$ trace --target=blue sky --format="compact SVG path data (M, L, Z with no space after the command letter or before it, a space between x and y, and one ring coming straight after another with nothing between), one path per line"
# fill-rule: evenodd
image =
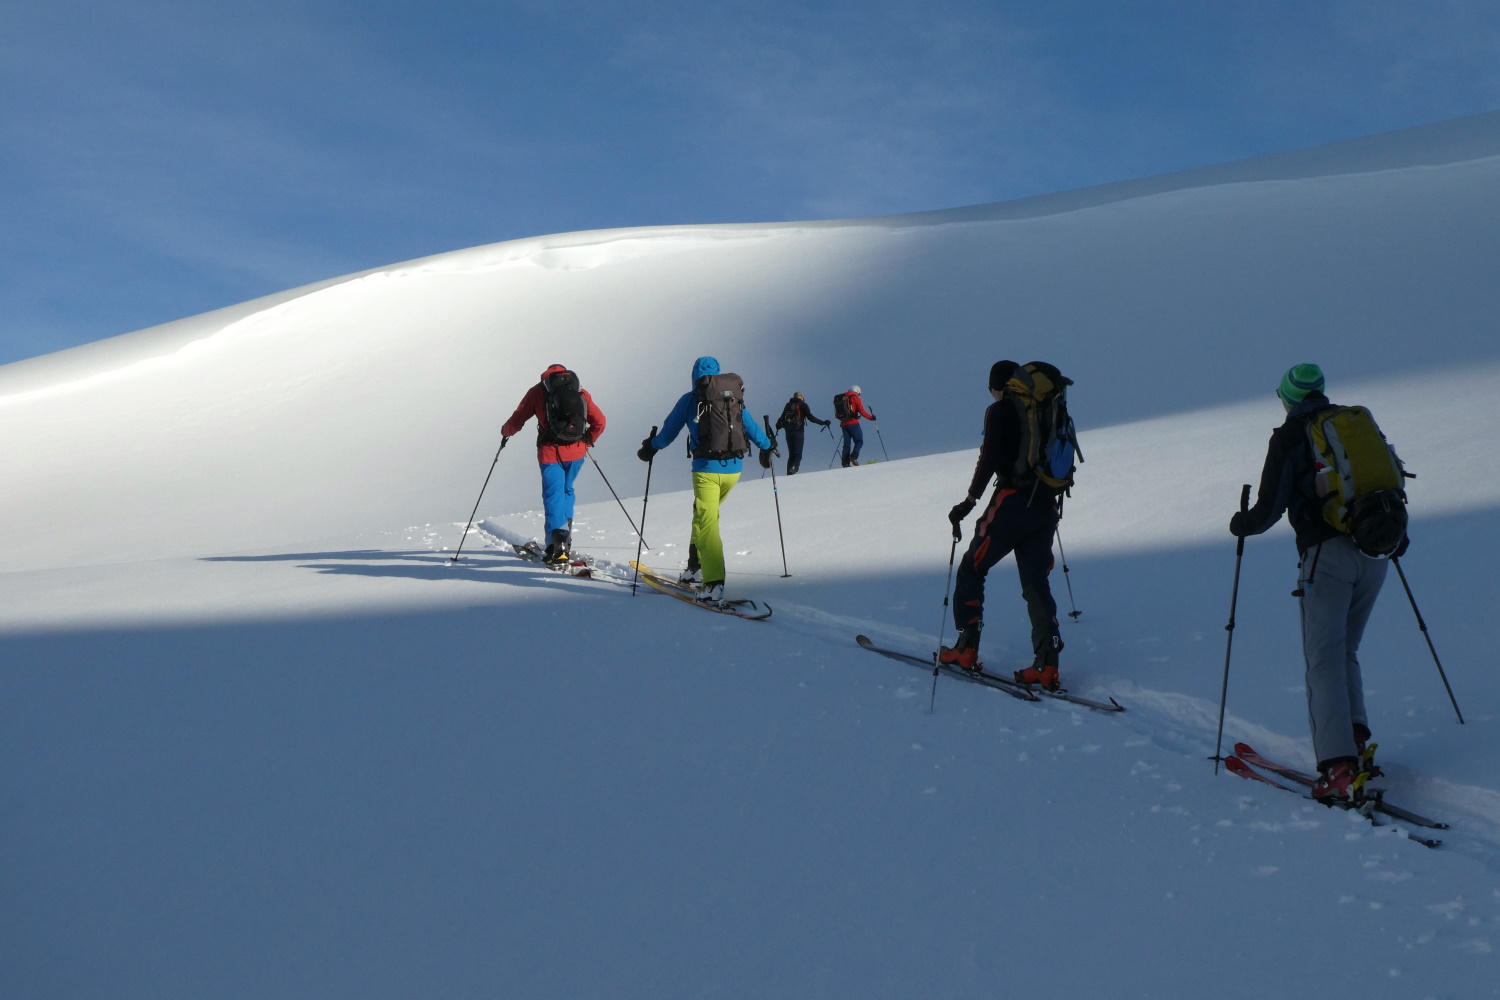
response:
M857 0L820 3L602 2L433 2L259 0L3 3L0 16L0 363L134 330L313 281L446 250L543 233L620 226L869 216L976 204L1178 170L1438 121L1500 107L1500 5L1484 0L1225 0L1221 2Z

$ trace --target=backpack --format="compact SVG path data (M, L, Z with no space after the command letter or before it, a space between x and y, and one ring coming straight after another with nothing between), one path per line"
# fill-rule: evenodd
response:
M750 452L749 444L743 424L743 381L732 372L701 376L695 383L695 392L697 399L697 445L691 450L692 458L722 460L742 457Z
M1405 535L1408 522L1404 479L1410 477L1367 408L1356 406L1333 406L1313 414L1306 427L1314 458L1313 488L1323 520L1338 531L1348 534L1362 553L1374 557L1394 554Z
M800 429L803 423L800 414L800 409L798 405L798 401L795 397L786 403L780 416L775 426L779 429Z
M1066 387L1074 383L1051 365L1034 361L1018 368L1005 387L1019 418L1020 439L1011 478L1013 482L1034 481L1034 489L1044 486L1056 496L1070 491L1077 462L1084 461L1077 443L1075 427L1066 407Z
M841 422L854 418L855 414L848 393L840 393L833 398L833 406L835 419Z
M546 376L541 382L545 398L546 427L539 430L539 444L567 444L581 441L588 429L587 416L587 405L583 398L578 377L572 371L562 370Z

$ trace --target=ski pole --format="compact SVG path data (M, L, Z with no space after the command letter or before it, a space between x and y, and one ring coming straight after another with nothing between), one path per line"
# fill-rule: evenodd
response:
M791 576L787 567L784 539L781 517L779 507L779 494L774 467L774 461L771 462L770 468L773 485L773 497L775 505L784 572L781 578L787 578ZM768 416L764 414L763 418L767 435L772 443L772 455L780 457L776 447L777 441Z
M1233 633L1235 626L1235 613L1240 572L1245 540L1245 536L1241 535L1237 539L1235 568L1229 619L1226 628L1228 634L1225 663L1221 695L1216 751L1213 759L1215 763L1214 772L1217 776L1221 759L1222 736L1227 698L1227 690ZM1243 484L1240 508L1241 513L1248 512L1251 484Z
M842 442L840 436L834 436L830 429L830 435L834 441L835 447L827 469L831 470L834 462L839 458Z
M633 529L637 533L641 543L646 548L650 548L649 544L645 543L641 532L637 527L607 478L599 464L589 449L588 454L591 461L603 480Z
M1059 553L1062 563L1062 568L1072 609L1069 615L1076 623L1082 612L1077 609L1074 599L1066 557L1060 535L1060 526L1055 532L1058 544Z
M957 545L961 537L961 529L956 523L953 527L953 539L950 551L950 557L947 580L944 593L942 617L940 623L939 641L938 645L940 651L945 633L950 604L949 603ZM930 698L929 715L935 710L935 694L939 672L938 652L934 651L933 656L934 668L932 690Z
M500 454L504 449L510 438L503 437L485 480L470 516L463 535L453 557L450 561L450 565L456 563L476 515L478 506L481 501L499 458Z
M641 529L638 533L638 548L636 558L633 565L633 575L631 587L632 597L636 594L639 575L639 564L642 547L644 543L643 530L646 518L652 468L654 464L654 452L648 463L648 468L643 499ZM658 435L658 427L653 425L650 436L653 440Z
M880 442L882 449L884 460L888 462L889 461L889 457L883 442L883 437L878 426L878 423L873 420L871 422L872 426L876 431L877 437Z
M1433 643L1431 639L1425 622L1417 606L1398 559L1393 556L1390 561L1396 566L1397 571L1412 607L1420 629L1426 641L1460 724L1464 724L1464 720Z

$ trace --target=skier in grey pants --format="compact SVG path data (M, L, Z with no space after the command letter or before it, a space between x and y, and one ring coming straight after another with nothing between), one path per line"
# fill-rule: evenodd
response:
M1359 758L1370 735L1357 653L1365 627L1384 581L1388 561L1363 555L1348 536L1323 519L1320 499L1313 490L1315 457L1306 429L1311 416L1333 405L1323 393L1324 377L1317 365L1300 364L1287 371L1276 392L1288 414L1284 423L1272 433L1254 507L1234 515L1229 531L1239 537L1262 533L1274 525L1285 511L1294 530L1299 554L1298 590L1310 726L1320 775L1312 790L1315 798L1349 798L1357 775Z

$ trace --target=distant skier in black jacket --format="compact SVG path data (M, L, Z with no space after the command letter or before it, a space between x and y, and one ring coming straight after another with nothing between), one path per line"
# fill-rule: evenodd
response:
M1034 664L1015 674L1022 683L1037 683L1052 691L1059 688L1058 655L1063 646L1048 577L1053 565L1052 540L1061 516L1057 498L1048 492L1036 490L1034 477L1016 471L1022 429L1015 405L1005 398L1005 386L1021 366L1011 361L998 361L991 369L988 386L994 401L986 410L983 443L966 498L948 513L956 535L963 520L970 514L992 478L999 478L994 492L976 526L974 535L957 572L953 602L954 621L960 632L953 646L939 649L940 662L976 672L981 669L977 653L983 621L985 575L1006 555L1013 552L1030 620ZM1034 363L1059 384L1063 378L1054 366Z
M795 392L784 407L775 427L785 430L788 448L787 467L787 476L794 475L798 471L803 451L805 423L809 421L826 428L830 425L830 421L820 419L811 414L810 409L806 403L803 393Z

